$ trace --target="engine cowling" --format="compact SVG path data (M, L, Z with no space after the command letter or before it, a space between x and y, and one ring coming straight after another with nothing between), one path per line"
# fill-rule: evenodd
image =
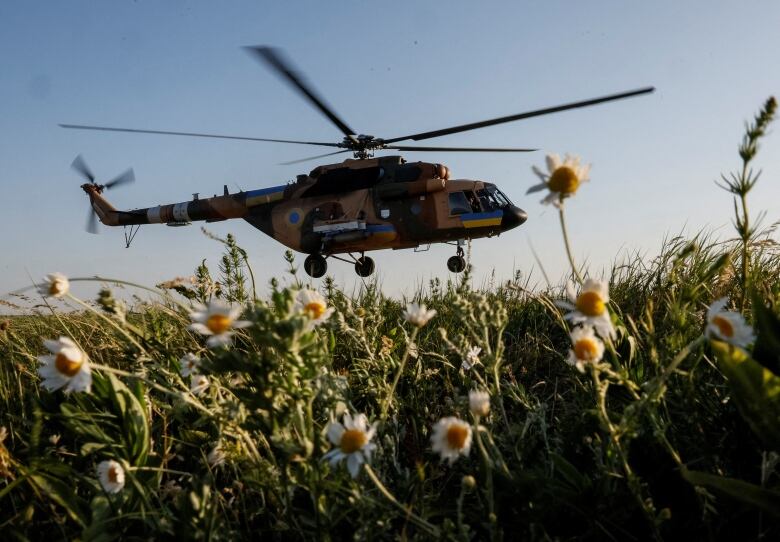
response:
M446 180L442 178L432 178L428 179L409 182L396 182L380 185L376 187L376 192L379 197L383 199L399 199L414 196L434 193L443 190L446 185Z

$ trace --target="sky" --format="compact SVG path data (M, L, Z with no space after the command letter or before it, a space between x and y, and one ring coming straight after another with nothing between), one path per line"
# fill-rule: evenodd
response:
M713 181L741 164L736 150L745 125L769 95L779 93L780 3L773 1L729 2L395 1L188 2L184 1L0 1L0 186L3 192L0 219L0 293L22 288L53 270L72 276L114 277L150 286L189 273L204 259L216 268L222 246L202 234L198 223L186 228L144 225L128 250L121 228L103 227L100 236L84 231L89 203L70 164L80 152L102 181L133 166L137 182L106 193L117 209L145 207L220 193L225 183L232 192L280 185L317 166L318 161L286 166L279 163L319 153L319 147L65 130L58 122L338 142L339 131L240 47L261 44L281 47L340 116L358 131L386 138L461 124L652 85L658 89L653 95L442 137L425 144L534 147L541 151L517 155L405 153L405 159L446 163L456 177L494 182L530 216L526 224L496 238L474 241L471 256L477 284L513 276L518 271L541 287L540 262L554 283L566 274L566 258L555 209L540 204L541 194L524 195L536 181L530 166L543 166L545 153L575 153L592 165L591 180L565 207L575 256L595 275L626 254L656 255L665 236L709 230L723 238L731 237L732 200ZM428 252L384 251L372 253L383 289L389 294L410 294L433 278L453 279L445 264L454 247L434 244ZM248 252L259 284L284 273L284 246L239 219L207 225L219 237L231 232ZM780 219L780 139L775 128L765 139L755 165L764 172L750 199L752 211L765 210L767 224ZM361 287L350 265L332 261L328 273L349 292Z

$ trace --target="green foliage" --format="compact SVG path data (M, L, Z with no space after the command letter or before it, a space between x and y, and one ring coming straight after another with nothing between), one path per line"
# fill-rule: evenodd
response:
M757 362L744 350L719 342L713 342L713 348L716 352L720 366L730 385L740 411L757 436L763 440L770 449L780 451L780 377Z
M565 363L569 353L571 324L558 304L565 297L561 287L535 292L519 275L507 283L473 289L469 270L456 282L433 281L408 299L387 298L374 281L350 296L325 279L321 293L334 314L323 324L298 301L303 284L291 253L287 255L291 288L275 278L265 298L247 292L247 254L228 236L217 283L203 260L192 279L169 281L158 301L127 308L108 288L100 292L97 310L10 317L0 331L0 526L10 539L293 539L546 540L775 539L780 537L780 385L779 250L770 242L759 243L751 225L750 238L724 244L704 236L667 238L659 256L648 262L636 256L614 266L609 281L609 312L617 334L607 342L603 359L587 365L583 373ZM88 354L92 369L92 392L49 392L39 386L37 356L45 353L40 339L70 336ZM323 460L335 447L328 429L346 413L364 413L376 431L370 442L377 448L354 479L342 463ZM228 346L208 347L204 337L188 330L193 301L206 304L216 298L234 303L250 326L232 330ZM737 347L705 337L707 307L728 295L756 330L755 344ZM473 446L450 466L432 451L431 438L436 421L453 415L469 423ZM768 104L749 128L739 153L749 162L772 115ZM124 470L124 486L114 494L99 481L96 469L103 460L115 460ZM425 305L437 315L421 328L403 319L408 301ZM490 393L490 414L471 414L468 392L477 389ZM199 355L198 375L183 376L188 354ZM190 388L203 376L209 386ZM748 222L746 206L737 215Z

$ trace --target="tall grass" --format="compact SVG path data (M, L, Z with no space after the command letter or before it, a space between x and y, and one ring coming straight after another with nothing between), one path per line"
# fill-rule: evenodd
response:
M572 327L557 302L565 297L562 287L533 292L519 279L474 289L468 271L458 281L433 281L406 301L386 297L376 282L349 296L326 279L322 291L335 313L319 327L295 300L304 283L287 255L296 286L286 289L273 280L266 295L249 293L247 255L228 237L218 285L204 263L193 279L164 284L157 301L128 309L107 290L84 311L8 318L0 328L0 477L0 531L6 539L81 538L86 540L139 539L398 539L776 539L780 534L780 318L780 253L769 228L762 230L749 218L750 166L774 108L769 101L747 130L740 152L744 164L726 187L736 198L738 240L723 242L702 234L692 239L668 238L655 259L629 258L612 267L608 312L617 334L606 342L603 361L586 364L582 373L567 363ZM92 392L49 392L40 385L37 356L45 353L41 339L69 336L88 354L93 370ZM346 413L364 413L376 426L376 450L354 479L344 467L322 460L333 445L328 429ZM251 326L237 332L230 347L206 348L200 335L189 330L191 300L207 303L219 297L241 305ZM758 334L752 348L742 349L705 332L708 306L724 296L746 317ZM473 440L470 452L450 465L431 450L432 427L447 415L468 421ZM179 361L187 352L199 353L209 386L204 393L193 393ZM125 470L124 488L113 494L97 479L96 466L115 459ZM403 319L409 300L436 310L436 316L420 328ZM491 404L489 416L470 415L469 391L487 390ZM477 346L479 363L463 364Z

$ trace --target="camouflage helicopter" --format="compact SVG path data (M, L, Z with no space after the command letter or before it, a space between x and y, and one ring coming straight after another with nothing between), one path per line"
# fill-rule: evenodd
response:
M447 266L451 272L461 273L466 267L462 246L466 240L494 236L523 224L528 216L493 184L480 180L452 179L449 169L441 163L407 162L400 156L373 157L376 151L383 150L426 152L529 152L537 149L519 148L451 147L396 145L402 141L418 141L650 93L652 87L441 129L386 139L359 134L343 121L293 68L277 49L266 47L246 47L247 51L261 60L331 121L345 135L340 142L319 142L233 136L213 134L62 124L63 128L258 141L331 147L339 150L286 163L290 164L351 152L354 157L339 163L319 166L288 184L230 194L225 185L223 195L204 199L194 193L191 201L126 211L118 211L102 196L103 190L135 180L132 169L105 184L99 184L80 155L71 166L89 181L81 186L89 197L91 209L87 230L96 234L98 218L104 225L130 227L130 236L126 235L128 246L141 224L189 225L194 221L212 222L240 218L291 249L307 254L303 267L310 276L317 278L326 274L328 257L354 264L355 272L362 277L370 276L375 268L374 260L364 254L371 250L415 248L436 243L449 243L456 247L456 254L448 259Z

